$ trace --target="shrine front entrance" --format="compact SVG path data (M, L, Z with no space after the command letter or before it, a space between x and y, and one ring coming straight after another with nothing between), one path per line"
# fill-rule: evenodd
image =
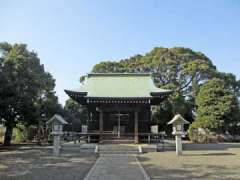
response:
M113 138L117 139L125 137L129 137L129 139L134 139L138 143L138 133L145 133L150 132L150 106L132 106L124 105L112 106L103 106L99 107L95 106L88 106L89 116L89 129L91 129L91 132L97 132L101 135L102 139L106 139L108 138L113 139Z
M133 133L134 129L134 121L132 120L133 118L133 113L129 112L126 112L114 111L112 112L104 113L103 122L103 131L110 132L114 133L112 134L117 134L117 137L121 137L121 135L125 135L128 134Z

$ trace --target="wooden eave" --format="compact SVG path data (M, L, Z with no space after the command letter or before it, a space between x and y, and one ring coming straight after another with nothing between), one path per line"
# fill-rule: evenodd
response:
M163 93L153 94L156 96L148 97L89 97L86 92L77 92L66 90L65 91L70 97L78 102L83 105L92 104L145 104L156 105L168 97L169 93Z

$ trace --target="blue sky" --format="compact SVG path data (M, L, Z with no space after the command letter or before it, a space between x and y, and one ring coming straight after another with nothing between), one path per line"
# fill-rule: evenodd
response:
M103 60L116 60L127 57L148 52L153 48L157 46L167 47L182 46L191 48L194 50L203 52L210 58L220 71L233 72L240 79L240 0L203 0L199 1L193 0L123 0L43 0L39 1L29 0L0 0L0 41L6 41L12 43L24 43L28 44L29 49L36 51L45 67L53 75L56 80L56 90L62 105L67 98L64 89L69 89L79 87L79 77L89 72L93 65Z

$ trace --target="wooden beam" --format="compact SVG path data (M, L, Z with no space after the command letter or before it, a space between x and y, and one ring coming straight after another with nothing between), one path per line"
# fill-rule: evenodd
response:
M103 112L100 108L99 113L99 126L100 138L99 136L100 140L99 138L100 143L102 140L103 126Z
M135 144L139 143L138 130L138 113L137 109L134 113L134 143L137 143Z

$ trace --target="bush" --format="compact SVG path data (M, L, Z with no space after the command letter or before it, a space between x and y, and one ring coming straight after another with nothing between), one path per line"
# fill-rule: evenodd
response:
M27 127L23 125L18 124L13 130L12 139L12 140L17 143L29 141L35 140L34 139L37 132L36 127L32 126ZM4 142L5 128L6 127L0 127L0 143L3 143Z
M27 140L27 131L25 126L23 125L19 125L19 123L16 127L16 128L13 129L13 138L14 142L18 142L16 143L22 142L26 142Z
M4 142L5 128L6 127L1 126L0 129L0 143L3 143Z
M201 128L200 123L199 125L197 121L193 122L190 126L188 130L189 137L192 142L198 143L202 143L217 142L218 140L218 135L213 132L211 132L207 129Z
M199 127L196 122L193 122L190 126L188 130L189 137L192 142L197 142L195 143L204 142L206 139L205 134L203 133L200 134L199 131Z
M37 133L37 127L36 127L32 125L28 127L26 127L26 129L27 137L26 137L28 141L32 141L36 139L35 138Z

